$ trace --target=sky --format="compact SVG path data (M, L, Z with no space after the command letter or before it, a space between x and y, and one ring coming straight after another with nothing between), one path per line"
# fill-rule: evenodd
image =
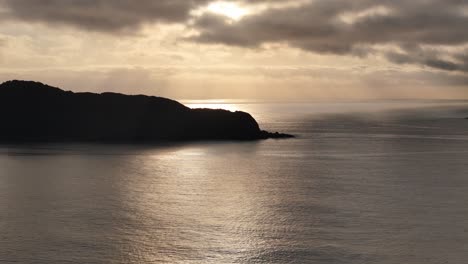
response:
M0 82L12 79L35 80L68 90L99 92L109 91L130 94L144 94L186 99L318 100L419 99L468 99L468 0L462 0L249 0L229 1L189 0L0 0Z

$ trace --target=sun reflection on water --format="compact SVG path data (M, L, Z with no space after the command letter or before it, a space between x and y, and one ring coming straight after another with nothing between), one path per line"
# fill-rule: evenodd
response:
M258 146L256 143L240 144L222 143L218 144L204 144L186 145L165 150L156 149L128 160L130 167L137 168L143 174L132 174L130 185L124 185L126 198L132 202L129 206L136 219L135 225L151 227L149 232L136 235L130 234L129 240L141 242L150 242L148 249L137 247L131 249L138 253L139 261L154 262L155 259L166 263L235 263L240 255L251 259L267 245L262 235L269 226L269 221L265 221L266 216L274 214L267 209L273 207L270 203L276 199L269 196L270 192L265 193L264 186L255 184L258 181L252 178L256 164L253 159L256 155ZM240 152L225 151L227 147L234 148ZM226 159L233 160L230 164L226 164Z

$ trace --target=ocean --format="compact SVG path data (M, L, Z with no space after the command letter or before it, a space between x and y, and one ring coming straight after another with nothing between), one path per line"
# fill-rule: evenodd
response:
M70 144L0 145L0 263L251 263L422 264L466 263L468 259L468 122L468 101L390 101L323 103L276 103L229 101L186 101L190 107L223 108L250 112L265 130L294 134L298 137L293 139L246 142L203 142L138 145Z

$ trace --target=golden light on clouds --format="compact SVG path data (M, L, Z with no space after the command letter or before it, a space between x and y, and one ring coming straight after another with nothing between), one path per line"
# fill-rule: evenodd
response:
M381 98L468 98L468 9L464 1L448 1L430 0L424 1L312 0L142 0L138 1L122 0L79 1L71 0L52 1L47 5L27 0L0 0L0 82L12 79L34 80L76 91L112 91L133 94L141 93L183 99L246 99L299 100Z
M219 2L214 2L208 5L207 9L209 12L225 16L231 19L235 20L239 20L250 12L247 9L242 7L235 3L230 2L218 1Z

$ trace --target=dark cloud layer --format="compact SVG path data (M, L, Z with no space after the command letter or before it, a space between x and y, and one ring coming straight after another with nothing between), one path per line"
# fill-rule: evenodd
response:
M378 45L388 45L400 47L401 53L394 52L385 54L389 60L399 63L415 63L438 69L453 71L467 71L467 61L463 51L459 54L445 53L426 50L423 59L418 49L422 46L432 46L457 47L468 43L468 1L462 0L417 0L413 1L399 0L325 0L315 0L301 6L281 9L270 9L265 12L246 17L240 21L233 23L220 16L208 14L199 18L194 25L201 34L189 39L202 43L211 43L251 47L257 47L266 43L284 43L310 52L346 55L353 55L364 56L375 51L374 47Z
M128 0L0 0L0 4L7 8L10 19L18 19L23 21L49 23L70 25L94 31L111 32L120 32L125 30L134 29L144 23L165 22L173 23L180 22L184 22L189 16L190 11L200 5L206 4L209 0L140 0L136 1Z
M116 34L135 31L140 25L148 23L183 23L197 30L199 34L188 39L197 43L220 44L245 47L258 47L266 43L282 43L304 50L317 53L360 56L364 57L370 54L380 54L395 64L416 64L447 71L468 72L468 57L466 49L448 51L439 47L459 47L468 43L468 0L460 0L312 0L301 5L268 9L262 12L249 15L238 21L232 21L220 15L206 13L189 24L191 11L207 4L213 0L21 0L0 0L0 7L6 10L3 19L14 19L23 21L74 26L88 30ZM269 3L285 3L281 0L238 0L246 4ZM397 47L397 50L383 51L377 48L383 45Z
M465 55L468 51L463 51L459 53L454 53L445 52L429 51L420 53L418 52L387 52L385 55L388 60L394 63L399 64L417 64L441 70L452 71L458 71L468 73L468 59ZM447 57L449 58L442 58Z
M205 6L214 0L0 0L0 20L5 19L13 19L30 22L39 22L44 23L69 25L94 31L113 33L120 33L128 29L134 30L142 24L159 22L166 23L185 23L190 17L190 12L200 7ZM236 2L253 3L263 3L280 2L285 0L240 0ZM2 12L2 7L7 10Z

